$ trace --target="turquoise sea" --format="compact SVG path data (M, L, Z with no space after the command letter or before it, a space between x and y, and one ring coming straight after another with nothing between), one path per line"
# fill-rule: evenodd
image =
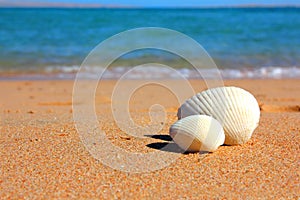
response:
M276 78L288 77L293 78L300 78L300 8L210 8L186 9L91 9L17 8L1 8L0 13L0 73L2 78L11 75L57 75L62 78L72 77L90 51L97 45L109 37L126 30L143 27L161 27L175 30L184 33L199 42L212 57L225 76L229 78L263 78L267 77ZM146 62L149 57L157 57L158 61L165 60L184 72L190 67L179 59L160 52L150 50L135 52L121 58L112 67L112 73L109 77L113 77L115 73L131 67L138 63ZM116 48L123 44L115 44Z

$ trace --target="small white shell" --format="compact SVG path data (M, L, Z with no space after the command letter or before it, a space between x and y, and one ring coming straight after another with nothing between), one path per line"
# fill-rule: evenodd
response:
M225 137L224 131L221 124L216 120L209 116L203 115L194 115L182 119L174 123L170 128L170 134L176 144L181 148L186 151L192 152L207 151L212 152L210 151L215 151L218 147L224 143Z
M260 116L260 111L259 106L254 96L248 92L243 89L235 87L219 87L217 88L210 89L197 94L186 101L179 109L177 115L179 119L192 115L199 114L203 114L211 116L219 121L223 126L225 133L225 144L233 145L238 144L242 144L246 142L250 139L253 132L258 125Z

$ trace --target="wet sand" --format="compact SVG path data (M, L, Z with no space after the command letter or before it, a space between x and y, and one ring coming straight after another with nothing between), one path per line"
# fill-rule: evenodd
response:
M81 141L73 121L72 99L73 81L0 81L0 91L1 95L0 104L0 198L14 199L27 198L85 198L118 199L212 199L255 199L259 198L276 199L298 199L300 195L300 80L227 80L224 85L233 85L241 87L253 93L259 103L261 110L260 124L254 133L250 141L243 145L237 146L222 146L215 152L204 156L197 153L191 154L179 154L179 158L163 169L145 173L129 173L110 168L91 156ZM110 107L112 91L116 81L103 81L96 91L95 105L99 122L112 144L130 152L148 153L153 152L160 152L160 147L172 142L168 134L168 129L177 119L176 115L179 104L174 95L164 88L157 86L152 86L141 88L132 96L129 106L132 117L136 124L143 126L151 122L148 113L150 106L157 103L165 107L167 116L162 129L156 136L149 136L143 139L134 137L119 129L114 121ZM198 93L207 87L203 82L195 80L190 82Z

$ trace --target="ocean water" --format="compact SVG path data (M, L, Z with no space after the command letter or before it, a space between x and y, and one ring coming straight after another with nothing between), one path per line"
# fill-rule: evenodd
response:
M216 63L225 78L300 78L300 8L229 8L173 9L36 9L4 8L0 10L0 77L16 76L29 77L47 77L72 78L85 58L94 47L111 36L130 29L144 27L161 27L175 30L185 34L192 38L202 45ZM141 50L123 56L113 63L107 75L111 79L119 76L125 71L136 65L155 60L173 66L187 76L192 78L193 73L189 71L190 66L180 58L163 52L152 50ZM115 48L118 48L125 44L115 44ZM141 77L145 73L141 72Z

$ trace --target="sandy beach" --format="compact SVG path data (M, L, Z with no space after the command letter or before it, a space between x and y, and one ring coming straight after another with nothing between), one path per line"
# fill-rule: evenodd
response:
M128 173L113 169L104 165L90 155L81 141L74 124L72 112L72 99L73 81L0 81L0 88L1 97L0 104L0 147L0 199L11 199L85 198L102 199L251 199L296 199L300 197L300 173L299 166L300 156L299 152L300 142L300 80L226 80L224 85L232 85L241 87L253 93L259 103L261 110L260 124L254 133L250 141L240 146L222 146L215 152L202 157L198 154L180 154L178 159L168 166L160 170L146 173ZM121 131L114 122L110 107L112 89L116 82L108 80L102 82L96 93L96 112L99 120L109 139L113 144L130 152L140 152L144 153L159 151L159 147L172 142L168 136L168 130L171 124L177 120L176 113L179 105L174 96L163 88L152 86L137 91L132 97L130 103L131 115L137 124L144 125L149 122L148 110L151 105L158 103L165 107L167 115L163 128L156 136L140 139L135 138ZM191 84L198 93L207 87L202 81L192 80Z

